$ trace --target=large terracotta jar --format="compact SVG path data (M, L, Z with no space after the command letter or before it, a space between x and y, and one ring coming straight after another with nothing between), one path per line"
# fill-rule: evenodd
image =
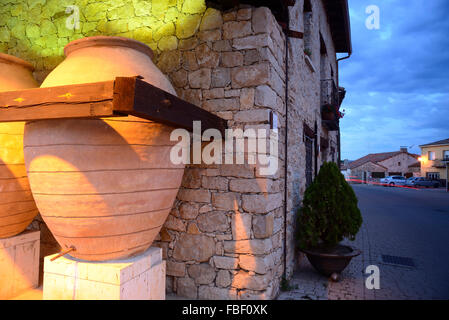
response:
M26 123L24 140L26 165L29 172L30 184L38 207L45 222L63 249L73 247L69 254L80 259L97 261L126 258L146 250L159 232L171 209L181 182L184 165L174 165L170 160L170 149L177 142L169 141L172 127L135 117L124 117L96 119L43 120ZM127 38L98 36L85 38L71 42L65 48L66 59L48 75L41 87L45 87L113 80L117 76L142 76L144 80L173 94L174 90L167 78L153 65L151 49L142 43Z
M31 222L38 212L30 188L24 163L23 144L24 122L0 122L0 238L7 238L18 234L24 230ZM0 53L0 92L17 90L37 87L38 85L34 79L32 74L33 68L31 64L18 58L6 54Z

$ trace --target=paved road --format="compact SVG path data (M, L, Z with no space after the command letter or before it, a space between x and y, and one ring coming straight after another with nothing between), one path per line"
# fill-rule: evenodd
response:
M305 258L300 260L300 265L291 284L294 289L280 295L279 299L449 299L449 194L442 189L423 189L417 190L401 188L390 188L368 185L352 185L358 198L364 222L355 242L350 244L363 250L363 254L354 260L343 274L340 282L334 283L316 273ZM369 290L364 286L367 275L363 272L368 265L377 265L380 270L380 290ZM382 255L398 256L412 259L416 267L410 267L385 263L382 259Z

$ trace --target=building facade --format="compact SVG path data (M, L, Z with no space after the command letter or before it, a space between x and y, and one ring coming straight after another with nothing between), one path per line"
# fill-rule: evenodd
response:
M417 171L415 168L419 163L418 159L419 155L408 153L407 148L401 148L401 150L396 152L391 152L370 154L354 161L349 164L347 174L353 180L357 182L365 182L369 180L383 178L388 176L397 175L408 177L416 176Z
M447 162L449 162L449 139L446 139L419 146L421 149L421 176L433 180L439 180L445 185L448 178L447 171Z
M171 212L154 245L161 247L167 263L167 292L192 299L273 299L279 292L282 278L291 278L297 256L294 241L295 216L306 187L312 180L325 160L338 162L340 157L338 109L344 96L344 89L339 86L337 53L351 54L348 1L312 0L282 1L265 1L262 7L255 1L232 1L207 1L193 0L55 1L8 1L0 9L0 51L28 60L36 67L35 77L40 81L63 59L62 47L70 41L87 36L100 35L124 36L144 42L153 49L157 66L169 77L179 97L227 120L230 129L278 129L278 170L269 176L260 174L260 164L191 164L186 167L181 187ZM30 228L41 230L41 258L60 249L42 219L38 216ZM65 7L70 5L79 7L79 28L67 29ZM323 117L323 105L332 106L331 118Z

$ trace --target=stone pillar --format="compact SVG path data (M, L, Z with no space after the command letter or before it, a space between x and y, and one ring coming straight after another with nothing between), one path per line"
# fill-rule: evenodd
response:
M12 298L22 293L28 289L35 288L38 286L39 272L39 255L40 231L25 231L20 234L9 238L0 239L0 300Z
M162 258L162 249L155 247L151 247L141 255L126 259L101 262L94 262L79 260L66 255L51 261L56 255L45 256L44 269L43 300L165 300L165 293L166 265Z

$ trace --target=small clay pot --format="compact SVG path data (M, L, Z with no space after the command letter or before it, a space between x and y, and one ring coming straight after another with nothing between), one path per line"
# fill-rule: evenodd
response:
M170 150L178 142L170 141L170 134L174 128L158 123L130 116L112 118L94 119L44 120L27 123L25 131L25 158L34 197L44 220L62 248L75 247L69 254L80 259L95 261L126 258L141 253L149 247L159 232L171 209L180 186L184 168L183 164L173 164L170 160ZM177 94L166 76L152 63L152 50L144 44L127 38L99 36L81 39L69 43L65 48L66 59L47 76L41 87L86 83L114 80L118 76L142 76L143 80L173 94Z
M4 238L11 237L20 233L29 225L38 212L30 189L25 166L23 150L23 144L24 122L0 122L0 238ZM0 92L17 90L38 87L37 83L34 79L32 73L34 69L32 65L25 61L10 55L0 53Z

